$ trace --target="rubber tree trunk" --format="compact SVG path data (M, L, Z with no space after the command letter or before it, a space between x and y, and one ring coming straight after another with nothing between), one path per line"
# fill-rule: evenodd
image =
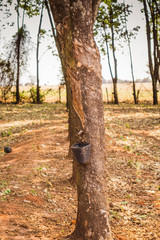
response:
M76 178L78 198L78 206L77 223L74 238L75 240L79 237L84 240L111 240L112 238L108 218L108 212L106 200L105 181L106 175L104 170L105 168L105 135L103 109L103 104L101 86L102 80L101 73L100 56L93 37L93 24L95 20L100 1L90 0L68 0L64 1L58 0L50 0L50 4L54 19L57 32L57 37L60 44L63 55L63 61L65 61L66 82L69 90L70 111L70 132L72 135L69 139L77 141L79 131L83 130L85 139L87 142L91 143L91 151L88 165L83 165L76 162Z
M153 105L157 105L158 103L158 93L157 95L158 91L157 84L157 80L153 78L152 80L152 84L153 98Z
M20 102L20 91L19 87L20 83L20 74L21 60L20 62L21 56L21 46L22 42L21 44L22 38L22 32L24 28L24 23L25 9L23 10L22 21L22 25L20 29L20 22L19 24L20 19L19 10L20 1L18 0L17 1L17 29L18 29L17 34L17 40L16 44L17 50L17 70L16 87L16 103L19 104ZM24 5L26 5L26 1L24 1Z
M113 83L113 88L114 100L114 104L119 104L118 95L117 84L118 78L117 67L117 63L115 43L115 36L114 27L112 23L111 24L111 33L112 49L113 56L114 66L114 76L116 76L112 79ZM113 22L113 14L112 7L110 7L110 17Z
M133 91L134 103L137 104L138 104L138 90L136 95L136 86L134 76L133 64L132 53L131 49L130 38L128 32L127 22L127 18L126 11L124 11L125 28L126 30L126 37L128 46L129 52L130 61L131 71L133 86ZM125 0L123 0L124 7L126 5Z
M152 81L153 100L153 105L157 105L158 103L157 85L158 77L159 74L157 64L156 62L158 58L156 60L155 52L155 50L153 54L151 48L151 38L152 40L151 34L152 30L151 32L150 21L147 6L147 1L145 0L143 0L144 11L146 23L147 42L148 48L148 52L149 68ZM155 44L155 43L153 40L153 44L155 48ZM152 59L152 55L154 55L154 60ZM157 45L156 48L160 49L159 48Z
M45 6L46 6L50 22L53 34L57 49L58 53L61 63L62 70L65 81L66 87L66 106L68 113L69 111L69 116L68 137L70 141L70 145L68 155L69 157L73 157L73 154L70 147L71 147L76 140L75 131L75 130L77 126L77 121L74 121L75 117L72 116L75 116L75 112L72 106L72 96L70 88L70 83L66 78L66 63L62 48L60 43L58 40L57 33L54 25L53 18L51 14L51 10L48 0L45 0ZM75 170L76 166L73 162L73 171L72 180L75 181Z
M17 53L15 54L17 54L16 59L17 57L17 69L16 84L16 103L19 104L20 100L19 86L20 72L20 47L21 39L19 23L19 0L17 0L17 30L18 28L17 35L18 33L17 38L18 36L16 44L17 49Z
M17 47L17 72L16 87L16 103L19 104L20 102L20 95L19 86L20 72L20 47L21 37L20 32L18 32Z
M38 104L41 103L40 95L40 91L39 78L39 50L40 38L40 34L42 22L43 16L44 3L42 3L40 18L39 26L38 30L37 39L37 47L36 56L36 60L37 70L36 68L37 72L37 102Z
M114 100L114 104L119 104L118 96L117 83L117 78L113 78L112 81L113 79L113 88Z

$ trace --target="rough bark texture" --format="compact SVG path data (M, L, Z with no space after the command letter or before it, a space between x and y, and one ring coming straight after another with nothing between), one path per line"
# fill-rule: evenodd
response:
M69 101L71 101L69 114L70 114L70 135L71 144L76 142L78 139L78 134L80 130L84 131L85 140L91 143L91 151L89 163L88 165L82 165L75 162L76 168L76 178L78 197L78 206L77 223L75 232L76 234L74 240L78 234L82 240L111 240L112 238L108 218L108 213L104 183L105 174L104 170L105 158L105 135L103 109L103 105L101 87L101 73L100 56L93 37L93 24L100 1L90 0L50 0L50 4L55 22L57 33L57 37L61 47L63 61L65 62L66 82L69 94Z
M19 104L20 103L20 99L19 86L20 72L20 44L21 40L19 35L17 42L17 72L16 87L16 103Z
M158 104L157 84L157 82L159 78L159 70L158 72L159 65L158 61L159 61L157 56L156 55L154 50L153 53L152 53L151 49L151 31L152 31L150 25L149 16L147 8L147 1L145 0L143 0L144 11L146 22L146 29L147 37L148 51L148 55L149 65L150 73L152 80L153 99L153 103L154 105ZM154 25L154 21L152 18L153 30L153 40L155 39L155 35L154 30L155 30ZM157 47L154 40L153 42L153 46L155 49L155 47L159 49L158 44ZM152 60L152 55L153 54L154 58Z

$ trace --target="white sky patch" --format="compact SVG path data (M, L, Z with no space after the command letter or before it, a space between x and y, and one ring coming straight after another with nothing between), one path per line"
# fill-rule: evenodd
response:
M147 72L148 68L147 67L148 60L147 51L147 43L145 29L145 24L144 17L140 10L143 6L138 1L126 0L126 3L133 4L133 14L129 17L128 28L131 29L134 27L139 26L141 27L138 33L136 39L131 40L131 44L133 59L133 64L135 79L142 79L149 76ZM57 56L53 56L51 50L47 50L48 46L53 46L53 48L56 52L56 49L53 38L46 37L41 40L40 49L40 54L41 58L39 67L40 71L39 77L40 79L40 86L45 84L50 85L56 85L60 83L62 76L60 69L60 61ZM34 46L31 51L28 63L27 72L22 75L20 82L24 84L31 81L31 76L36 80L36 40L38 31L39 23L40 16L31 18L25 17L25 22L29 31L31 35ZM125 43L123 48L118 47L117 55L118 71L118 78L125 80L131 80L131 74L129 54L127 44ZM0 53L2 53L4 48L4 44L10 40L17 30L17 19L15 11L12 6L12 16L10 20L15 22L14 27L7 27L6 30L0 29ZM102 67L102 73L103 77L107 80L111 79L107 62L107 58L103 56L101 59ZM51 30L50 24L47 12L45 9L42 25L42 28L46 30ZM4 21L1 14L0 19Z

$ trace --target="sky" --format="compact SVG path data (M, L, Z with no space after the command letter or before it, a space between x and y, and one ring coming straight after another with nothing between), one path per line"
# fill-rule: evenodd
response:
M148 61L147 50L147 44L145 28L145 22L144 17L140 10L143 6L136 0L126 0L126 3L134 5L132 9L133 13L129 18L128 23L128 28L131 29L136 26L140 26L140 29L138 33L136 39L131 40L131 45L133 61L133 64L135 79L141 79L145 78L149 76L147 72L148 70L147 65ZM46 37L41 40L40 49L40 63L39 67L40 71L40 86L45 84L50 85L55 85L59 84L62 77L61 70L60 62L57 56L53 56L51 50L47 51L49 44L56 51L54 40L50 38ZM27 27L31 34L33 44L31 45L32 51L30 52L27 70L22 76L20 82L24 84L31 81L31 78L36 80L36 45L39 22L40 15L30 19L26 16L25 21ZM131 74L129 54L128 48L125 42L123 48L117 46L117 50L116 57L117 55L118 74L118 78L124 80L132 80ZM5 43L8 42L17 30L16 27L16 16L15 12L12 7L11 11L12 13L10 20L15 22L14 27L9 27L5 30L1 29L0 34L0 53L3 51ZM107 80L111 79L108 67L107 58L101 55L102 73L103 78ZM42 27L48 31L51 30L50 25L49 18L45 9L43 18Z
M148 72L148 68L147 65L148 61L147 48L147 43L145 25L145 21L144 16L140 11L141 7L142 9L142 4L140 3L136 0L126 0L125 2L134 6L132 8L133 13L129 16L128 21L128 29L132 29L136 26L140 26L140 29L136 37L136 39L132 39L131 42L131 47L133 62L133 67L134 71L135 79L142 79L149 76L147 72ZM117 52L116 54L117 58L118 74L118 78L124 80L132 80L129 53L128 47L124 42L124 48L118 47L117 45ZM110 74L108 68L107 61L106 57L102 62L102 74L106 79L110 78Z

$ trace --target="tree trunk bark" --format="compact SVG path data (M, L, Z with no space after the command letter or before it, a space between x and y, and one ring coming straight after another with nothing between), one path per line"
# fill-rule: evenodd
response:
M115 78L113 78L113 88L114 100L114 104L119 104L118 96L117 83L117 79Z
M155 16L153 1L152 4L150 7L152 23L153 39L153 47L154 63L154 80L153 89L154 87L153 92L154 92L153 97L153 103L154 105L158 104L158 97L157 84L159 72L159 50L157 53L158 47L159 49L158 38L156 22L156 14Z
M91 143L91 150L89 164L87 165L80 164L74 161L76 167L75 176L77 185L78 201L78 206L77 223L74 238L75 240L79 237L84 240L112 240L108 217L108 212L106 200L105 181L106 175L104 170L105 166L105 134L103 110L103 104L101 86L101 73L100 56L93 37L93 25L97 12L100 1L94 0L68 0L64 1L58 0L50 0L50 4L56 27L58 40L60 44L65 63L66 81L69 90L69 98L71 102L69 111L70 117L69 119L70 137L71 144L79 141L78 134L82 129L84 133L85 141Z
M20 47L21 37L20 32L18 32L17 47L17 72L16 87L16 103L19 104L20 102L20 97L19 86L20 72Z
M111 25L111 31L112 49L114 64L114 76L116 76L112 79L113 83L113 87L114 101L115 104L119 104L118 98L117 83L118 79L117 68L117 61L115 51L115 44L114 29L112 22ZM110 8L110 17L112 21L113 19L113 15L112 8Z
M42 5L40 17L39 27L37 37L37 48L36 55L37 71L37 102L38 104L41 103L40 96L40 92L39 77L39 46L40 40L39 42L41 28L43 16L44 3L42 3Z
M130 61L131 71L133 86L133 91L134 103L137 104L138 104L138 97L136 93L136 86L134 76L133 65L132 54L130 40L128 32L127 21L127 19L126 12L124 12L125 21L126 35L127 41L129 52ZM123 1L124 6L125 5L125 1Z
M18 36L17 41L17 71L16 86L16 103L19 104L20 102L20 94L19 90L20 74L20 50L21 40L21 36L19 24L20 17L19 14L19 0L17 0L17 30L18 28L17 34L17 38Z
M132 77L133 85L133 89L134 103L137 104L138 104L138 97L136 93L136 87L135 82Z
M109 66L110 74L113 81L113 75L111 65L110 57L108 43L107 37L105 29L105 25L103 28L103 29L105 37L106 48L107 52L108 66Z
M151 49L151 32L149 18L147 7L147 4L146 0L143 0L144 11L146 22L147 41L148 47L148 53L149 65L150 73L152 81L153 98L153 105L157 105L158 104L157 87L157 80L159 79L156 79L156 70L153 66L153 63ZM153 41L153 45L154 47L154 43Z
M153 80L155 81L152 81L152 85L153 97L153 105L157 105L158 103L158 93L157 95L158 91L157 86L157 81Z

